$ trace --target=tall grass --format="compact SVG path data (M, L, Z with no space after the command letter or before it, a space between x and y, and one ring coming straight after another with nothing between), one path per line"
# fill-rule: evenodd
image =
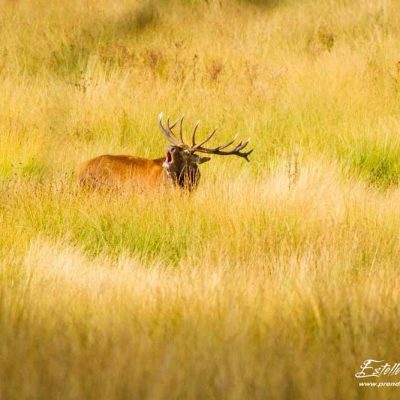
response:
M360 388L354 374L367 357L398 362L397 323L399 319L398 255L400 250L399 178L400 173L398 36L400 32L400 14L395 0L369 1L182 1L23 1L0 2L0 397L6 399L264 399L268 398L373 399L398 398L398 388ZM249 163L230 157L216 157L203 167L199 189L189 196L180 192L121 194L83 192L76 187L73 171L81 161L102 153L122 153L159 158L167 146L156 125L156 117L161 110L174 116L186 112L188 129L200 117L204 134L217 125L221 142L238 132L256 148Z

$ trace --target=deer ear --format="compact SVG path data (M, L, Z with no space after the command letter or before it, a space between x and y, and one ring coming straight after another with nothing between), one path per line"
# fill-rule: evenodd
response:
M199 156L196 162L197 164L201 164L206 162L210 160L212 158L208 157L205 157Z

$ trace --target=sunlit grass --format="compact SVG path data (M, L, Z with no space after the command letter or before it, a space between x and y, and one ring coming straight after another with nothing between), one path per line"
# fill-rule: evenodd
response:
M6 399L189 399L396 398L396 389L360 391L354 374L364 359L373 358L397 362L398 281L400 174L398 41L400 18L396 1L177 1L98 1L48 2L36 0L0 3L0 397ZM203 166L199 189L190 195L174 190L157 193L93 193L77 188L74 172L81 161L106 152L160 158L167 147L155 121L160 111L175 116L186 113L186 135L199 117L203 135L218 125L219 131L214 143L230 138L237 132L255 148L250 164L234 157L217 157Z

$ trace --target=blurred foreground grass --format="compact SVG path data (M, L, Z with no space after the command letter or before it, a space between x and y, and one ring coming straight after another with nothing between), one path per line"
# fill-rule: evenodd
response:
M160 1L60 1L19 1L0 2L0 397L6 399L263 399L268 398L385 399L398 397L397 389L359 388L354 375L365 358L373 358L397 362L397 322L400 316L398 279L400 174L398 38L400 33L400 15L395 1ZM191 196L176 192L130 195L80 192L72 175L80 161L102 153L124 153L148 157L162 156L166 145L155 124L160 110L174 116L186 112L188 128L198 118L203 118L203 132L219 125L221 141L236 132L251 139L255 149L251 163L217 157L203 167L199 190ZM289 170L296 157L299 167L295 177Z

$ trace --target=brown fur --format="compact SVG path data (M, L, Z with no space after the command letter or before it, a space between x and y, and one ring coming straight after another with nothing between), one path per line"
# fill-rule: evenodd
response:
M77 174L79 184L90 187L97 188L115 189L122 188L133 188L137 187L144 188L150 188L159 187L166 183L166 178L162 164L166 158L146 159L132 156L118 155L101 155L82 164L79 168Z

